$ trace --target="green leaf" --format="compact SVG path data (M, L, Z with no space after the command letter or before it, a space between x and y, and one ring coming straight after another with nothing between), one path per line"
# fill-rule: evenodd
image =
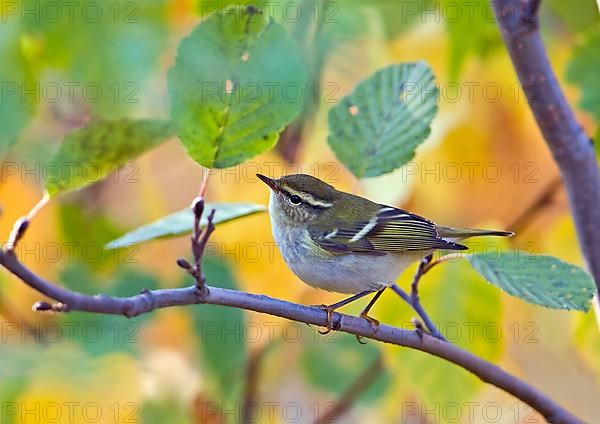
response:
M588 112L595 118L597 122L600 122L600 86L598 83L598 69L600 69L600 25L585 34L582 42L574 50L573 55L567 67L566 74L567 80L578 86L581 91L580 107Z
M193 212L190 207L162 218L154 222L139 228L109 243L104 247L107 249L115 249L132 245L133 244L157 239L175 237L191 233L193 229L194 217ZM205 207L205 211L216 210L213 223L217 224L229 221L266 210L263 206L249 203L207 203ZM204 214L201 224L206 225L207 214Z
M368 79L360 83L353 93L346 97L335 107L329 113L330 134L328 140L331 147L340 161L353 172L357 178L374 177L393 171L409 161L414 157L416 147L425 140L430 133L430 125L437 111L437 96L438 92L431 69L425 62L416 62L393 65L378 72Z
M230 308L214 305L197 305L190 309L192 314L194 328L197 332L203 372L208 376L210 386L216 393L212 396L226 402L232 402L238 393L243 380L239 377L244 374L247 358L247 348L244 335L245 315L243 310L238 308ZM237 284L231 271L227 264L211 259L206 259L203 263L203 270L206 275L207 281L220 287L231 289L237 289Z
M306 80L306 71L297 48L282 27L258 12L255 6L237 6L212 16L194 30L179 46L175 65L169 70L168 81L172 117L178 126L178 135L192 158L207 168L224 168L236 165L273 147L280 132L302 111Z
M300 358L301 368L308 382L318 388L339 395L347 391L363 372L377 360L382 360L379 346L371 342L364 345L358 345L355 337L345 334L336 334L329 337L321 337L313 342L305 343ZM389 383L389 374L383 368L370 387L362 395L360 400L366 402L375 400L384 394Z
M591 276L578 267L561 261L556 258L548 256L532 256L523 252L514 251L504 252L494 257L484 254L474 254L470 256L472 266L477 271L488 281L507 293L520 298L530 303L554 309L587 311L589 307L589 302L595 291L595 286Z
M174 134L174 126L169 121L147 120L119 120L117 121L98 121L71 133L66 136L57 154L47 166L49 171L46 177L46 187L51 195L80 188L103 179L108 175L139 155L165 141Z

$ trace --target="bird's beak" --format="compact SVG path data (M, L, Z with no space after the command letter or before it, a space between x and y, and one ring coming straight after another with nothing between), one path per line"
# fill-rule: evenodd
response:
M272 179L261 174L256 174L258 178L264 182L266 184L273 190L277 191L279 190L279 186L276 180Z

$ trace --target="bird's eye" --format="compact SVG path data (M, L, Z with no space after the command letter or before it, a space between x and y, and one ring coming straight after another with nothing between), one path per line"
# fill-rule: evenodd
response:
M302 201L301 197L297 195L291 195L289 199L290 203L294 205L299 205Z

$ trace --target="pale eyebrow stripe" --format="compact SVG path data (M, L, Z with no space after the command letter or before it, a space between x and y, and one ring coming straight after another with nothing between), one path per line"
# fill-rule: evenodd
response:
M302 198L302 200L314 207L321 207L328 208L334 205L333 204L316 198L310 194L305 192L295 190L291 188L287 187L283 187L284 191L291 195L297 195Z

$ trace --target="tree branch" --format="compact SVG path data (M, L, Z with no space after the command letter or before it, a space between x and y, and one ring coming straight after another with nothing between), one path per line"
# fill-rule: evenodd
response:
M419 283L423 276L433 268L442 263L453 258L463 256L459 254L450 254L442 257L434 261L431 253L422 259L419 264L416 271L411 284L411 290L410 295L408 294L396 284L392 284L391 289L410 305L423 321L428 330L431 335L443 341L446 341L445 337L442 335L421 304L419 293ZM418 331L419 329L418 324L416 324Z
M30 287L60 303L53 305L43 302L37 303L33 308L37 310L70 311L80 311L120 315L132 317L161 308L176 306L199 304L211 304L239 308L272 315L317 326L326 326L328 320L326 312L317 307L305 306L264 296L220 288L206 286L204 290L198 290L196 284L186 288L166 289L151 291L146 290L137 295L122 298L102 295L91 296L70 291L55 285L36 275L18 260L14 254L0 250L0 264ZM538 411L551 423L584 423L582 421L560 406L547 396L528 384L515 377L498 367L452 344L438 339L427 334L393 327L381 324L376 331L369 322L360 318L342 314L335 312L333 316L335 326L339 331L396 345L416 349L449 361L471 372L484 381L494 385L520 399Z
M560 169L574 219L581 248L599 290L600 284L600 225L600 172L591 140L585 133L577 121L573 111L568 104L550 64L540 35L537 14L541 0L520 1L510 0L492 0L505 43L538 125Z
M537 22L537 17L541 3L541 0L531 0L527 1L523 8L524 10L524 16L529 19Z

